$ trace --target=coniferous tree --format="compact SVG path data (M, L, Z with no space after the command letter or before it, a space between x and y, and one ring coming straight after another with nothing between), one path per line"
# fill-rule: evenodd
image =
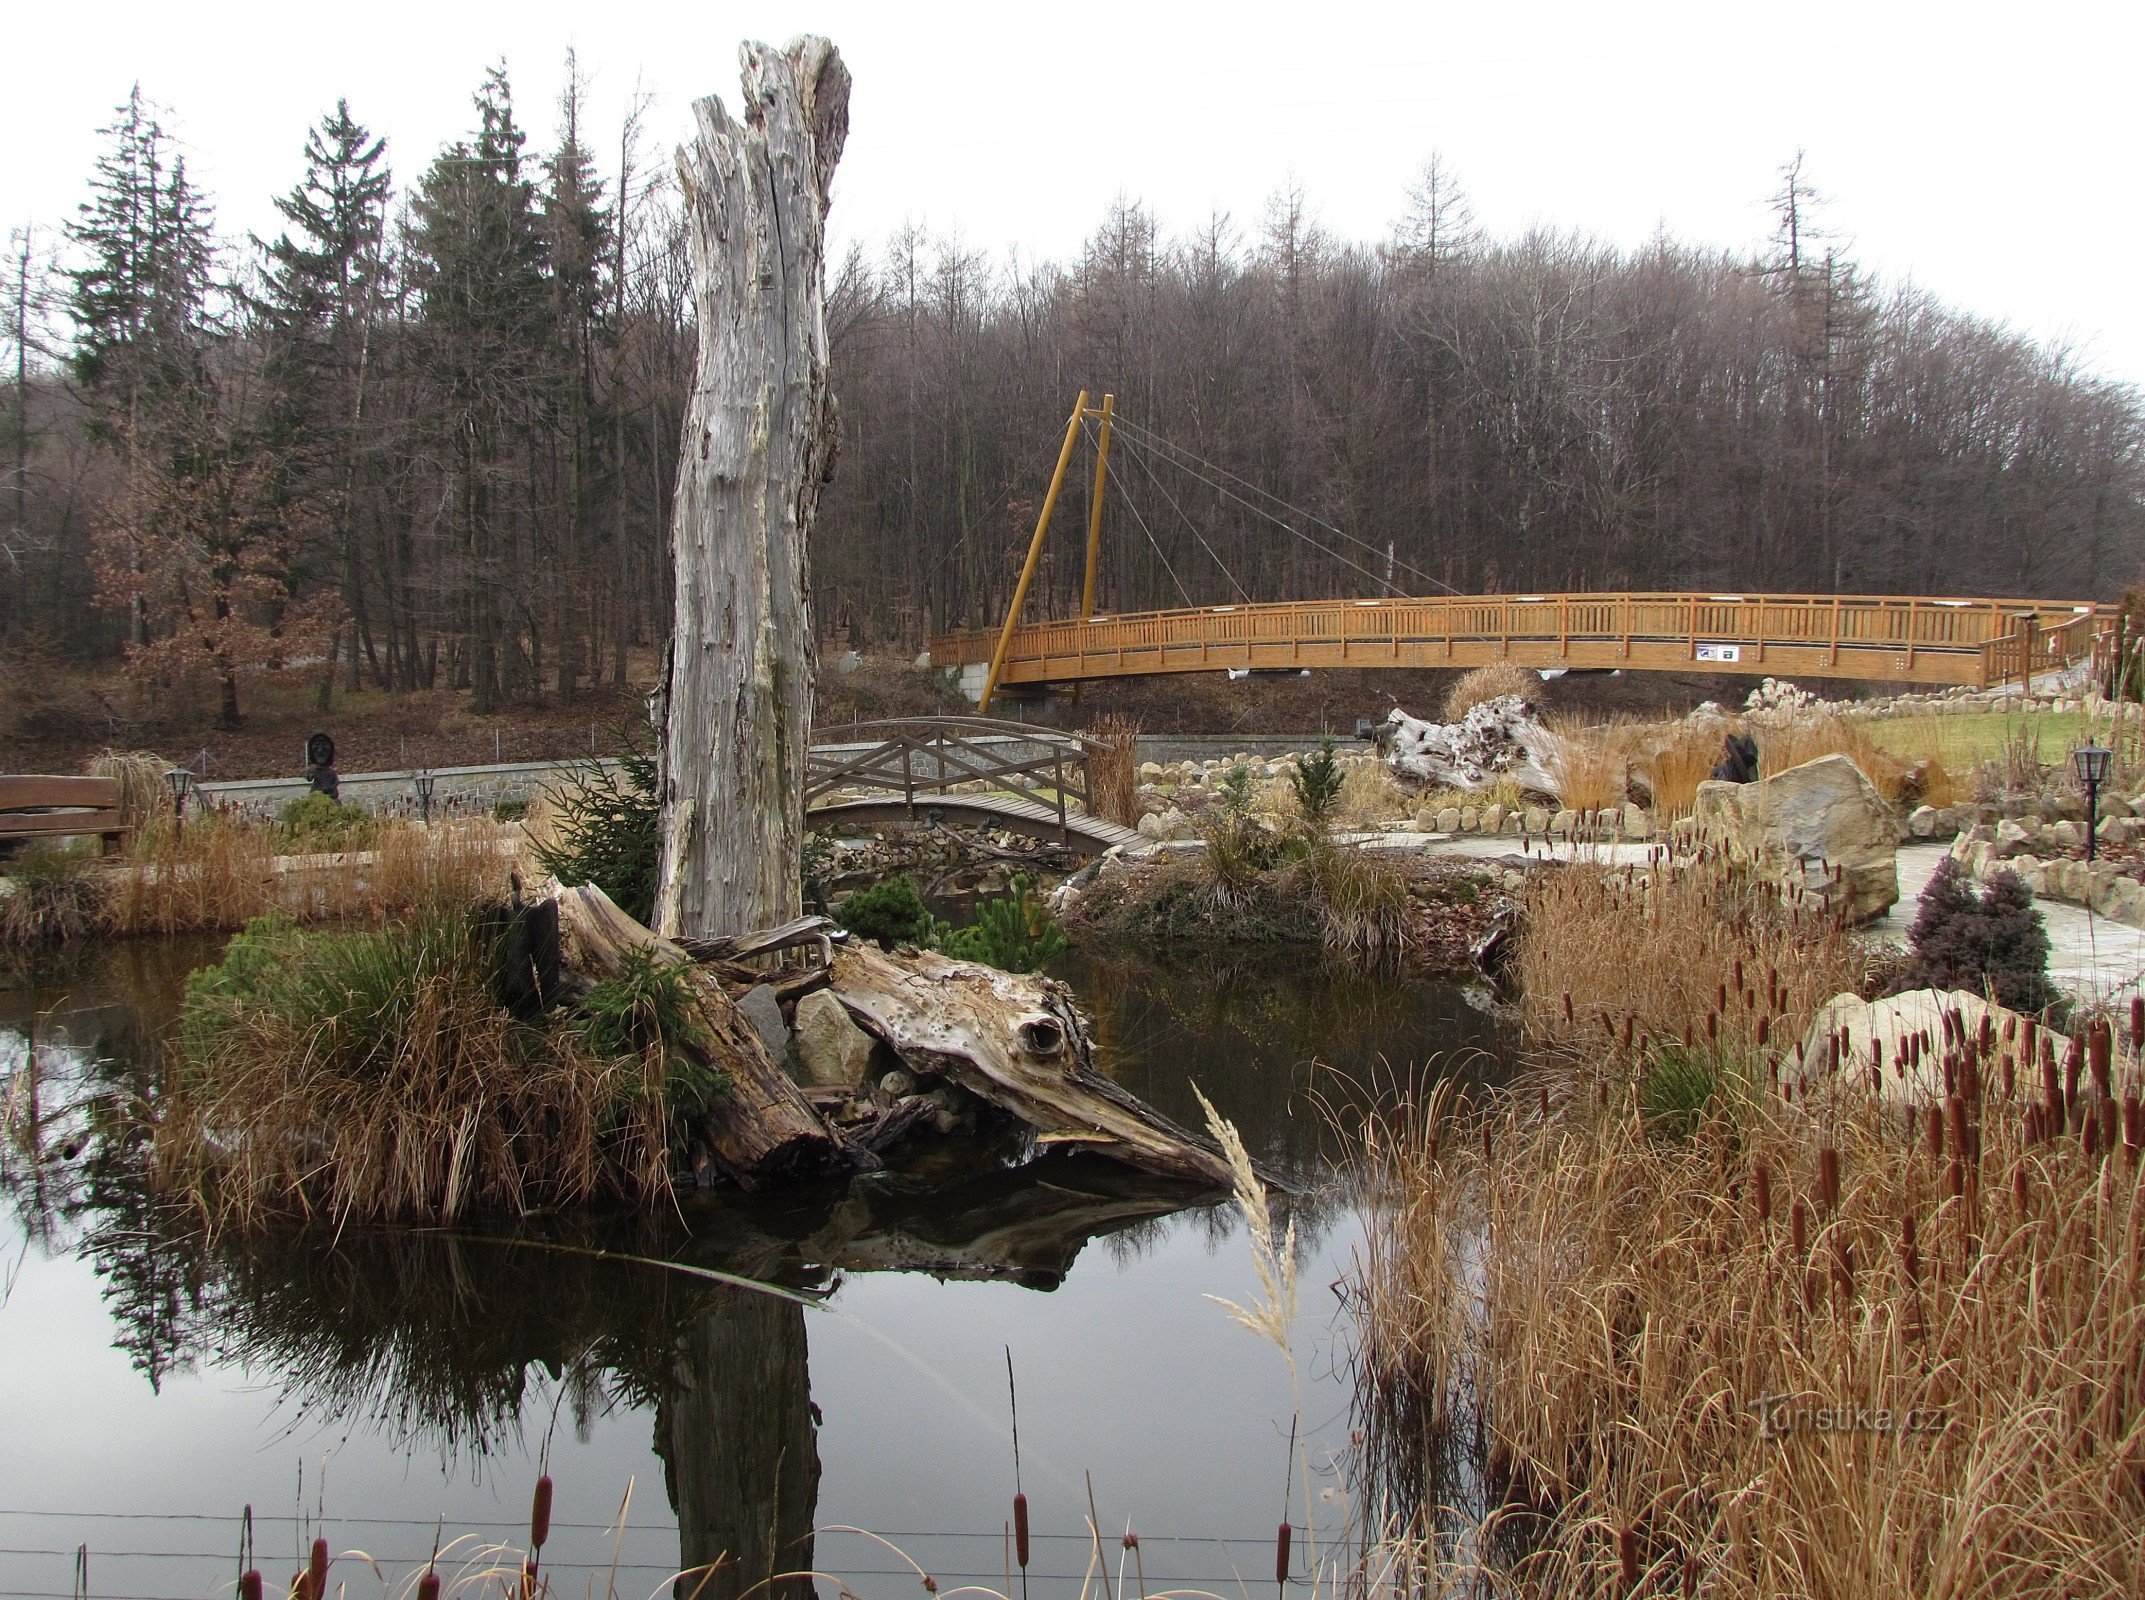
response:
M307 498L324 511L325 556L351 622L346 668L353 689L359 680L360 648L373 649L364 557L357 526L361 471L374 450L367 415L374 338L387 285L386 212L393 185L383 141L351 117L347 101L342 100L307 133L304 177L275 203L288 225L273 243L262 245L267 260L261 286L249 299L264 357L266 438L291 471L279 492L288 499ZM322 710L333 678L333 659L321 681Z
M537 573L525 474L554 321L536 193L524 170L525 135L514 118L510 86L503 67L490 70L475 99L480 124L474 138L444 150L427 172L417 193L410 272L421 306L416 352L427 393L428 424L449 472L459 558L458 608L464 621L455 686L469 686L479 715L495 710L503 694L526 692L535 676L523 650L533 613L529 588Z

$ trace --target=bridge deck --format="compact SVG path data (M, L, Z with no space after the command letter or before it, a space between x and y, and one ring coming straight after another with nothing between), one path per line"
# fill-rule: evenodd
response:
M843 824L898 823L943 813L988 826L1002 826L1038 838L1057 838L1085 854L1098 855L1117 845L1135 854L1151 843L1136 831L1083 812L1067 811L1061 831L1056 809L1010 796L957 792L919 796L912 809L899 794L813 802L807 814L808 825L816 828Z
M2070 601L1983 598L1725 594L1663 592L1304 601L1181 609L1024 624L1014 630L999 682L1008 685L1207 670L1321 667L1473 667L1506 660L1525 666L1805 676L1908 684L1985 686L2014 681L2090 655L2102 620L2096 604ZM929 641L934 666L988 664L1000 637L995 629L942 635Z

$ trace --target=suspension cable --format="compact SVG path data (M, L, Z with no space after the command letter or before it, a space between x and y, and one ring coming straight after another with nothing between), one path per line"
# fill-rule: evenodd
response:
M1115 427L1132 431L1148 448L1163 452L1175 466L1336 559L1346 559L1287 522L1243 500L1195 470L1195 464L1279 505L1283 510L1401 568L1449 594L1460 594L1459 590L1410 563L1288 501L1248 479L1199 456L1121 414L1114 419ZM1397 593L1404 593L1394 584L1350 561L1352 567Z
M1125 490L1121 479L1113 474L1111 484L1118 489L1119 496L1153 549L1187 608L1195 605L1134 502ZM1083 421L1083 430L1088 425Z
M1244 602L1253 604L1252 597L1200 531L1198 527L1156 475L1142 452L1135 448L1131 440L1123 441L1122 448L1177 514L1192 535Z

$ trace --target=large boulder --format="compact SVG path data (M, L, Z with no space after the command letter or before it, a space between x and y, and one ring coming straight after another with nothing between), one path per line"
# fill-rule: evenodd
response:
M1901 827L1895 815L1865 774L1849 758L1835 753L1749 784L1708 781L1699 786L1694 813L1696 831L1775 882L1799 884L1805 891L1844 905L1847 921L1858 924L1883 915L1899 898L1896 859Z
M1831 1057L1830 1040L1841 1035L1842 1084L1852 1088L1872 1088L1868 1071L1874 1043L1883 1063L1882 1094L1888 1100L1921 1107L1942 1102L1945 1092L1942 1071L1948 1015L1968 1039L1978 1037L1985 1017L1999 1039L2009 1030L2015 1035L2023 1017L1970 991L1918 989L1872 1001L1845 992L1832 999L1815 1015L1797 1051L1802 1087L1813 1087L1825 1077ZM1898 1064L1903 1041L1918 1033L1925 1036L1921 1062L1902 1071Z
M796 1004L794 1042L796 1057L809 1083L833 1087L854 1088L863 1083L872 1056L874 1039L852 1019L846 1007L830 991L820 989L802 997Z
M1397 778L1466 791L1483 790L1508 777L1523 790L1554 793L1557 740L1542 724L1523 698L1510 694L1479 703L1453 724L1439 724L1412 717L1395 705L1377 736L1389 768Z

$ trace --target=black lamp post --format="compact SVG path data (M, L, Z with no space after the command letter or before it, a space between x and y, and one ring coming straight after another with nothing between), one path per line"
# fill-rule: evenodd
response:
M413 775L414 786L420 803L422 818L425 824L429 824L430 808L436 781L435 775L428 769L419 769Z
M2097 857L2097 801L2099 788L2107 779L2111 769L2113 753L2109 748L2090 742L2073 750L2072 759L2078 780L2086 789L2089 813L2086 846L2086 858L2089 863Z
M176 839L182 835L186 799L194 786L194 774L188 769L175 767L168 770L164 776L173 802Z

